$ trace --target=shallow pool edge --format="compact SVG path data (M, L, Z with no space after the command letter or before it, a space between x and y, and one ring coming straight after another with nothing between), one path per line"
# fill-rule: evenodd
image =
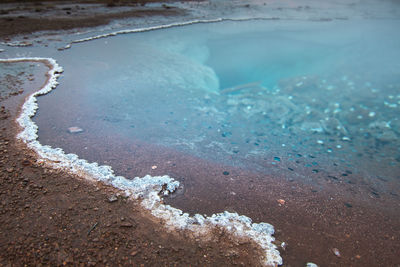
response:
M252 223L251 218L235 213L226 212L214 214L208 217L198 214L191 216L176 208L164 204L160 194L165 196L175 191L179 187L179 182L168 176L153 176L147 175L141 178L128 179L124 177L115 175L111 167L106 165L99 165L95 162L90 163L74 154L67 154L60 148L54 148L41 144L38 140L38 127L31 119L36 113L38 108L37 97L51 92L58 84L57 80L63 71L62 67L58 65L54 58L28 57L25 58L0 59L0 63L33 62L40 62L49 67L46 83L37 91L28 96L22 106L20 114L16 120L21 129L16 137L38 154L38 162L50 167L66 171L92 182L99 181L123 191L130 198L140 201L142 207L150 211L152 215L164 221L166 227L170 230L188 230L196 236L207 238L215 227L223 228L237 238L252 240L262 248L264 254L260 260L263 265L268 266L282 265L282 259L277 248L272 242L276 239L272 236L274 232L273 226L267 223Z

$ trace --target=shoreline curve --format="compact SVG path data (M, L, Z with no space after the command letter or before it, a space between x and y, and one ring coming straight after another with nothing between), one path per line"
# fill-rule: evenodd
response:
M262 252L260 263L265 266L280 266L283 262L276 245L274 243L274 227L267 223L253 223L249 217L226 211L208 216L197 214L193 216L169 205L164 204L161 195L166 196L174 192L179 186L179 182L168 176L153 176L147 175L141 178L128 179L122 176L115 176L111 166L99 165L95 162L90 163L74 154L67 154L60 148L53 148L49 146L40 144L37 133L38 127L31 119L36 113L38 108L37 97L51 92L58 84L57 80L63 71L54 58L27 57L27 58L0 59L0 63L33 62L39 62L45 64L49 69L46 83L37 91L27 97L16 120L21 129L17 136L26 146L36 152L39 162L55 169L60 169L92 182L102 182L124 192L126 196L134 200L139 200L141 206L150 212L153 216L162 220L168 230L189 230L195 237L207 239L216 227L224 229L235 238L252 241L259 246Z

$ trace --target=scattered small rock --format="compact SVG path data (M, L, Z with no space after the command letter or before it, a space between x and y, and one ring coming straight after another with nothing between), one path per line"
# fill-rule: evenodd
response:
M318 265L314 263L310 262L309 261L306 265L306 267L318 267Z
M32 164L29 160L23 160L22 163L23 166L28 166Z
M282 205L286 204L285 203L285 200L283 199L278 199L277 202Z
M109 197L108 202L113 203L111 202L116 202L118 199L116 195L113 195Z
M83 132L83 129L79 128L80 127L72 126L74 127L69 127L68 129L69 133L74 134Z
M157 169L157 167L158 166L154 165L150 168L153 170Z
M332 251L337 257L341 257L340 251L336 248L333 248Z
M126 222L122 222L120 225L120 227L129 228L133 227L134 225L132 223Z
M345 206L349 208L352 208L352 205L349 203L344 203Z
M134 257L135 256L138 254L138 251L136 250L133 251L129 254Z

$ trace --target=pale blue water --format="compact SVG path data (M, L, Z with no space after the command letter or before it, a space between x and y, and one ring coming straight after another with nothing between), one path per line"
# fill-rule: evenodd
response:
M65 70L60 86L48 98L54 103L62 99L71 103L72 110L61 111L65 106L41 106L40 111L50 114L65 113L68 126L77 125L96 136L107 135L115 131L128 137L178 150L203 159L266 173L280 172L289 174L298 173L297 179L341 179L352 184L351 176L355 174L362 176L375 186L396 194L396 190L385 185L388 180L398 185L400 169L400 121L399 117L400 97L400 21L383 20L379 21L342 21L320 22L294 21L258 21L209 23L119 36L75 45L70 49L58 54L56 58ZM61 124L54 118L54 129L65 131L65 121ZM99 128L86 128L89 121Z

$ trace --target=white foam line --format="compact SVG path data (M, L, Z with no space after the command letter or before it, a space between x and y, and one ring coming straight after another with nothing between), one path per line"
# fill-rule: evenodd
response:
M262 20L275 20L279 18L270 17L255 18L251 17L249 18L218 18L214 19L194 20L184 22L180 22L161 25L143 28L139 28L123 30L113 32L94 36L75 40L69 43L64 47L58 50L70 49L73 44L91 41L94 40L104 38L115 36L122 34L128 34L132 33L145 32L155 30L184 26L196 24L207 23L212 23L226 21L237 21Z
M179 187L179 182L168 176L153 176L147 175L141 178L128 179L124 177L115 175L111 167L106 165L99 166L96 162L90 163L74 154L67 154L60 148L53 148L49 146L40 144L37 133L38 127L31 119L35 114L38 108L37 97L48 93L58 85L57 79L63 71L62 67L52 58L34 58L0 59L0 62L20 62L25 61L42 62L49 66L47 83L38 91L30 95L23 104L21 114L16 120L23 130L16 136L39 155L38 161L43 163L53 168L65 170L91 181L100 181L124 191L126 195L134 199L139 199L142 206L150 211L152 215L163 220L167 228L171 230L188 230L198 237L208 238L215 227L219 227L229 232L236 238L253 240L265 251L260 260L263 266L274 266L282 264L282 260L276 246L272 243L274 230L273 226L267 223L253 223L249 217L241 216L236 213L226 212L215 214L209 217L197 214L192 216L176 208L163 204L160 194L165 196L175 191Z
M4 45L12 47L23 47L32 46L32 43L24 41L18 41L16 42L0 42L1 45Z

